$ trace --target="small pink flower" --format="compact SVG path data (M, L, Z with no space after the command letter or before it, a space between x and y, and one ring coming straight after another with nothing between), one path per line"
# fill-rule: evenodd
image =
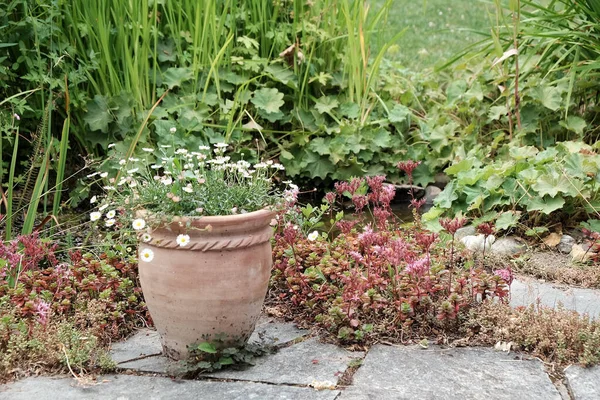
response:
M410 177L412 177L413 171L419 166L421 162L419 161L408 160L406 161L402 161L397 164L397 167L404 172Z
M407 265L406 269L409 273L420 276L422 275L429 270L430 264L430 260L429 256L425 257L410 263Z
M436 240L437 240L438 236L436 233L417 233L416 236L416 241L420 247L422 247L425 251L429 251L429 249Z
M37 315L37 318L38 322L44 326L46 326L50 312L50 304L42 300L38 300L35 305L35 311Z
M358 224L358 220L347 221L349 220L344 220L336 222L336 227L344 234L349 234L352 230L355 225Z
M331 205L335 203L336 199L336 193L334 192L328 192L325 196L325 201L329 204Z
M509 268L504 268L506 269L502 269L494 271L494 274L500 277L509 285L511 285L514 279L514 275L511 269Z
M352 201L354 205L356 212L361 213L365 206L367 206L369 201L367 196L361 195L355 195L352 197Z
M298 229L297 225L287 224L284 229L283 234L285 240L288 244L293 245L295 242L298 236Z
M467 221L466 219L462 217L458 217L458 218L451 219L447 218L440 219L440 225L449 233L453 236L456 234L457 230L463 227Z
M425 197L421 198L423 199L417 200L413 198L410 202L411 206L418 210L425 204L426 200L426 198Z

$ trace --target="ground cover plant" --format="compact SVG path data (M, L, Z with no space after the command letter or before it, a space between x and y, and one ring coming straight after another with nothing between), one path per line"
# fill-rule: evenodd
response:
M542 359L550 364L555 375L561 378L563 368L576 363L585 366L597 365L600 360L599 344L600 340L600 325L599 321L563 308L554 309L541 306L536 306L513 308L509 304L495 303L487 303L478 308L476 313L472 313L463 327L465 336L474 343L489 345L506 344L508 349L525 351Z
M306 236L295 217L302 212L294 209L279 217L281 229L275 240L272 300L286 309L301 322L324 329L345 343L369 343L376 339L402 341L420 335L432 335L450 332L458 328L470 308L487 299L504 300L508 294L508 285L512 279L511 270L486 271L454 253L454 233L467 221L461 218L443 221L447 234L444 249L451 243L449 251L442 251L438 234L426 231L418 224L411 228L402 228L391 218L390 202L396 193L393 186L384 184L383 175L336 184L336 191L326 194L327 207L332 207L346 196L351 199L355 212L354 219L331 221L339 231L331 238L316 231ZM399 164L410 175L418 164L413 162ZM422 201L412 200L417 218ZM366 213L372 214L373 219L369 224L365 218Z
M74 251L66 256L58 254L55 246L40 238L36 232L13 240L0 246L1 259L0 278L0 380L12 379L28 375L51 371L72 372L77 376L86 372L115 367L105 349L107 344L128 336L135 327L151 324L151 320L146 310L137 278L137 266L134 260Z

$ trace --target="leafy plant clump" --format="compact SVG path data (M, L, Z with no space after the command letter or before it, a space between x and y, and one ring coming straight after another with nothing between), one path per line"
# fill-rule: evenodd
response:
M226 368L237 369L242 369L249 366L255 365L256 358L276 352L274 348L261 343L248 343L241 347L224 347L222 340L216 340L208 342L202 342L188 346L190 353L190 357L182 363L184 364L177 373L182 374L188 378L194 377L200 373L207 372L212 372Z
M294 222L295 210L279 217L281 231L276 235L274 251L274 272L272 278L272 301L283 307L302 324L320 327L346 343L356 342L367 343L379 338L390 338L404 340L414 334L428 334L457 331L470 309L486 299L506 299L511 274L504 271L486 271L445 250L456 231L465 221L445 222L449 233L442 246L438 235L418 227L403 228L394 223L389 205L394 195L394 186L383 184L384 178L380 176L338 183L334 192L328 194L325 201L332 206L342 197L351 198L355 211L352 219L340 220L335 223L340 232L330 240L325 234L306 237ZM418 164L414 164L400 166L411 173ZM418 209L422 204L414 200L413 205Z
M591 223L597 219L597 211L600 207L600 185L598 181L600 169L600 156L592 147L581 142L563 142L541 151L532 146L511 147L507 157L500 157L489 163L484 163L476 157L468 157L446 169L446 172L454 178L435 201L436 206L424 217L428 220L435 220L441 213L461 211L469 215L487 220L496 220L496 229L509 229L521 224L530 227L535 227L547 222L564 220L565 216L572 224L592 219Z
M79 373L89 368L108 368L111 364L103 345L127 336L135 326L152 323L144 303L137 279L137 266L132 262L104 256L97 258L91 254L82 254L78 251L70 254L66 261L54 264L39 263L21 271L12 285L6 277L0 280L0 375L1 379L14 378L21 374L70 368ZM47 251L50 259L57 259L52 248L48 250L36 236L24 241L27 246L37 246ZM30 254L20 248L17 255Z

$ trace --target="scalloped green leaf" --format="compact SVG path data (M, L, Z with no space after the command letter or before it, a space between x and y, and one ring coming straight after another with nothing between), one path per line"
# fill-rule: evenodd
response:
M99 130L104 133L108 132L109 123L112 122L113 118L109 110L108 100L105 96L97 95L92 100L87 103L87 111L84 117L84 120L88 125L92 131Z
M572 186L567 178L561 174L555 171L551 171L547 173L540 176L537 180L531 187L538 192L539 196L546 196L555 197L559 193L569 193L573 190Z
M181 86L181 84L187 81L192 79L193 73L190 68L177 68L171 67L166 70L163 74L162 78L163 82L169 89L173 89L175 87Z
M524 146L522 147L514 147L510 148L509 153L512 158L516 160L521 160L530 158L536 156L539 152L539 151L536 147L532 146Z
M255 106L267 113L277 113L281 110L279 109L286 103L283 101L284 95L275 88L262 88L254 92L254 95L251 101Z
M390 111L388 115L388 120L392 123L401 123L407 120L411 114L411 112L409 108L401 104L395 104L393 108Z
M205 353L214 354L218 353L217 352L217 350L214 345L208 342L201 342L203 343L199 343L196 347L196 349Z
M587 127L587 122L583 118L576 116L568 116L566 120L560 121L560 125L568 130L576 133L577 135L582 136L584 131Z
M438 196L434 201L434 204L439 207L444 209L448 209L452 207L453 201L457 200L459 196L456 192L456 181L451 181Z
M539 211L545 214L549 214L556 210L560 209L564 206L565 202L564 198L560 197L554 197L544 196L543 198L535 197L526 201L526 205L527 211Z
M335 97L329 96L323 96L315 101L315 109L321 114L327 113L331 113L331 111L339 106L339 102Z
M517 211L508 211L500 214L500 215L496 221L495 225L496 229L501 230L506 230L513 227L517 225L519 221L521 216L521 212Z

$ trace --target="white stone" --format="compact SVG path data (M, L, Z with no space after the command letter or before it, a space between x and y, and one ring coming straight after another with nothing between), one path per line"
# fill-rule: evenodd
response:
M490 235L486 238L482 233L478 235L473 235L462 237L461 241L465 246L469 250L473 252L479 251L483 251L485 242L485 251L489 251L496 239L494 235Z
M527 248L526 244L523 243L513 237L504 237L496 240L491 247L491 253L502 255L514 255L525 252Z

